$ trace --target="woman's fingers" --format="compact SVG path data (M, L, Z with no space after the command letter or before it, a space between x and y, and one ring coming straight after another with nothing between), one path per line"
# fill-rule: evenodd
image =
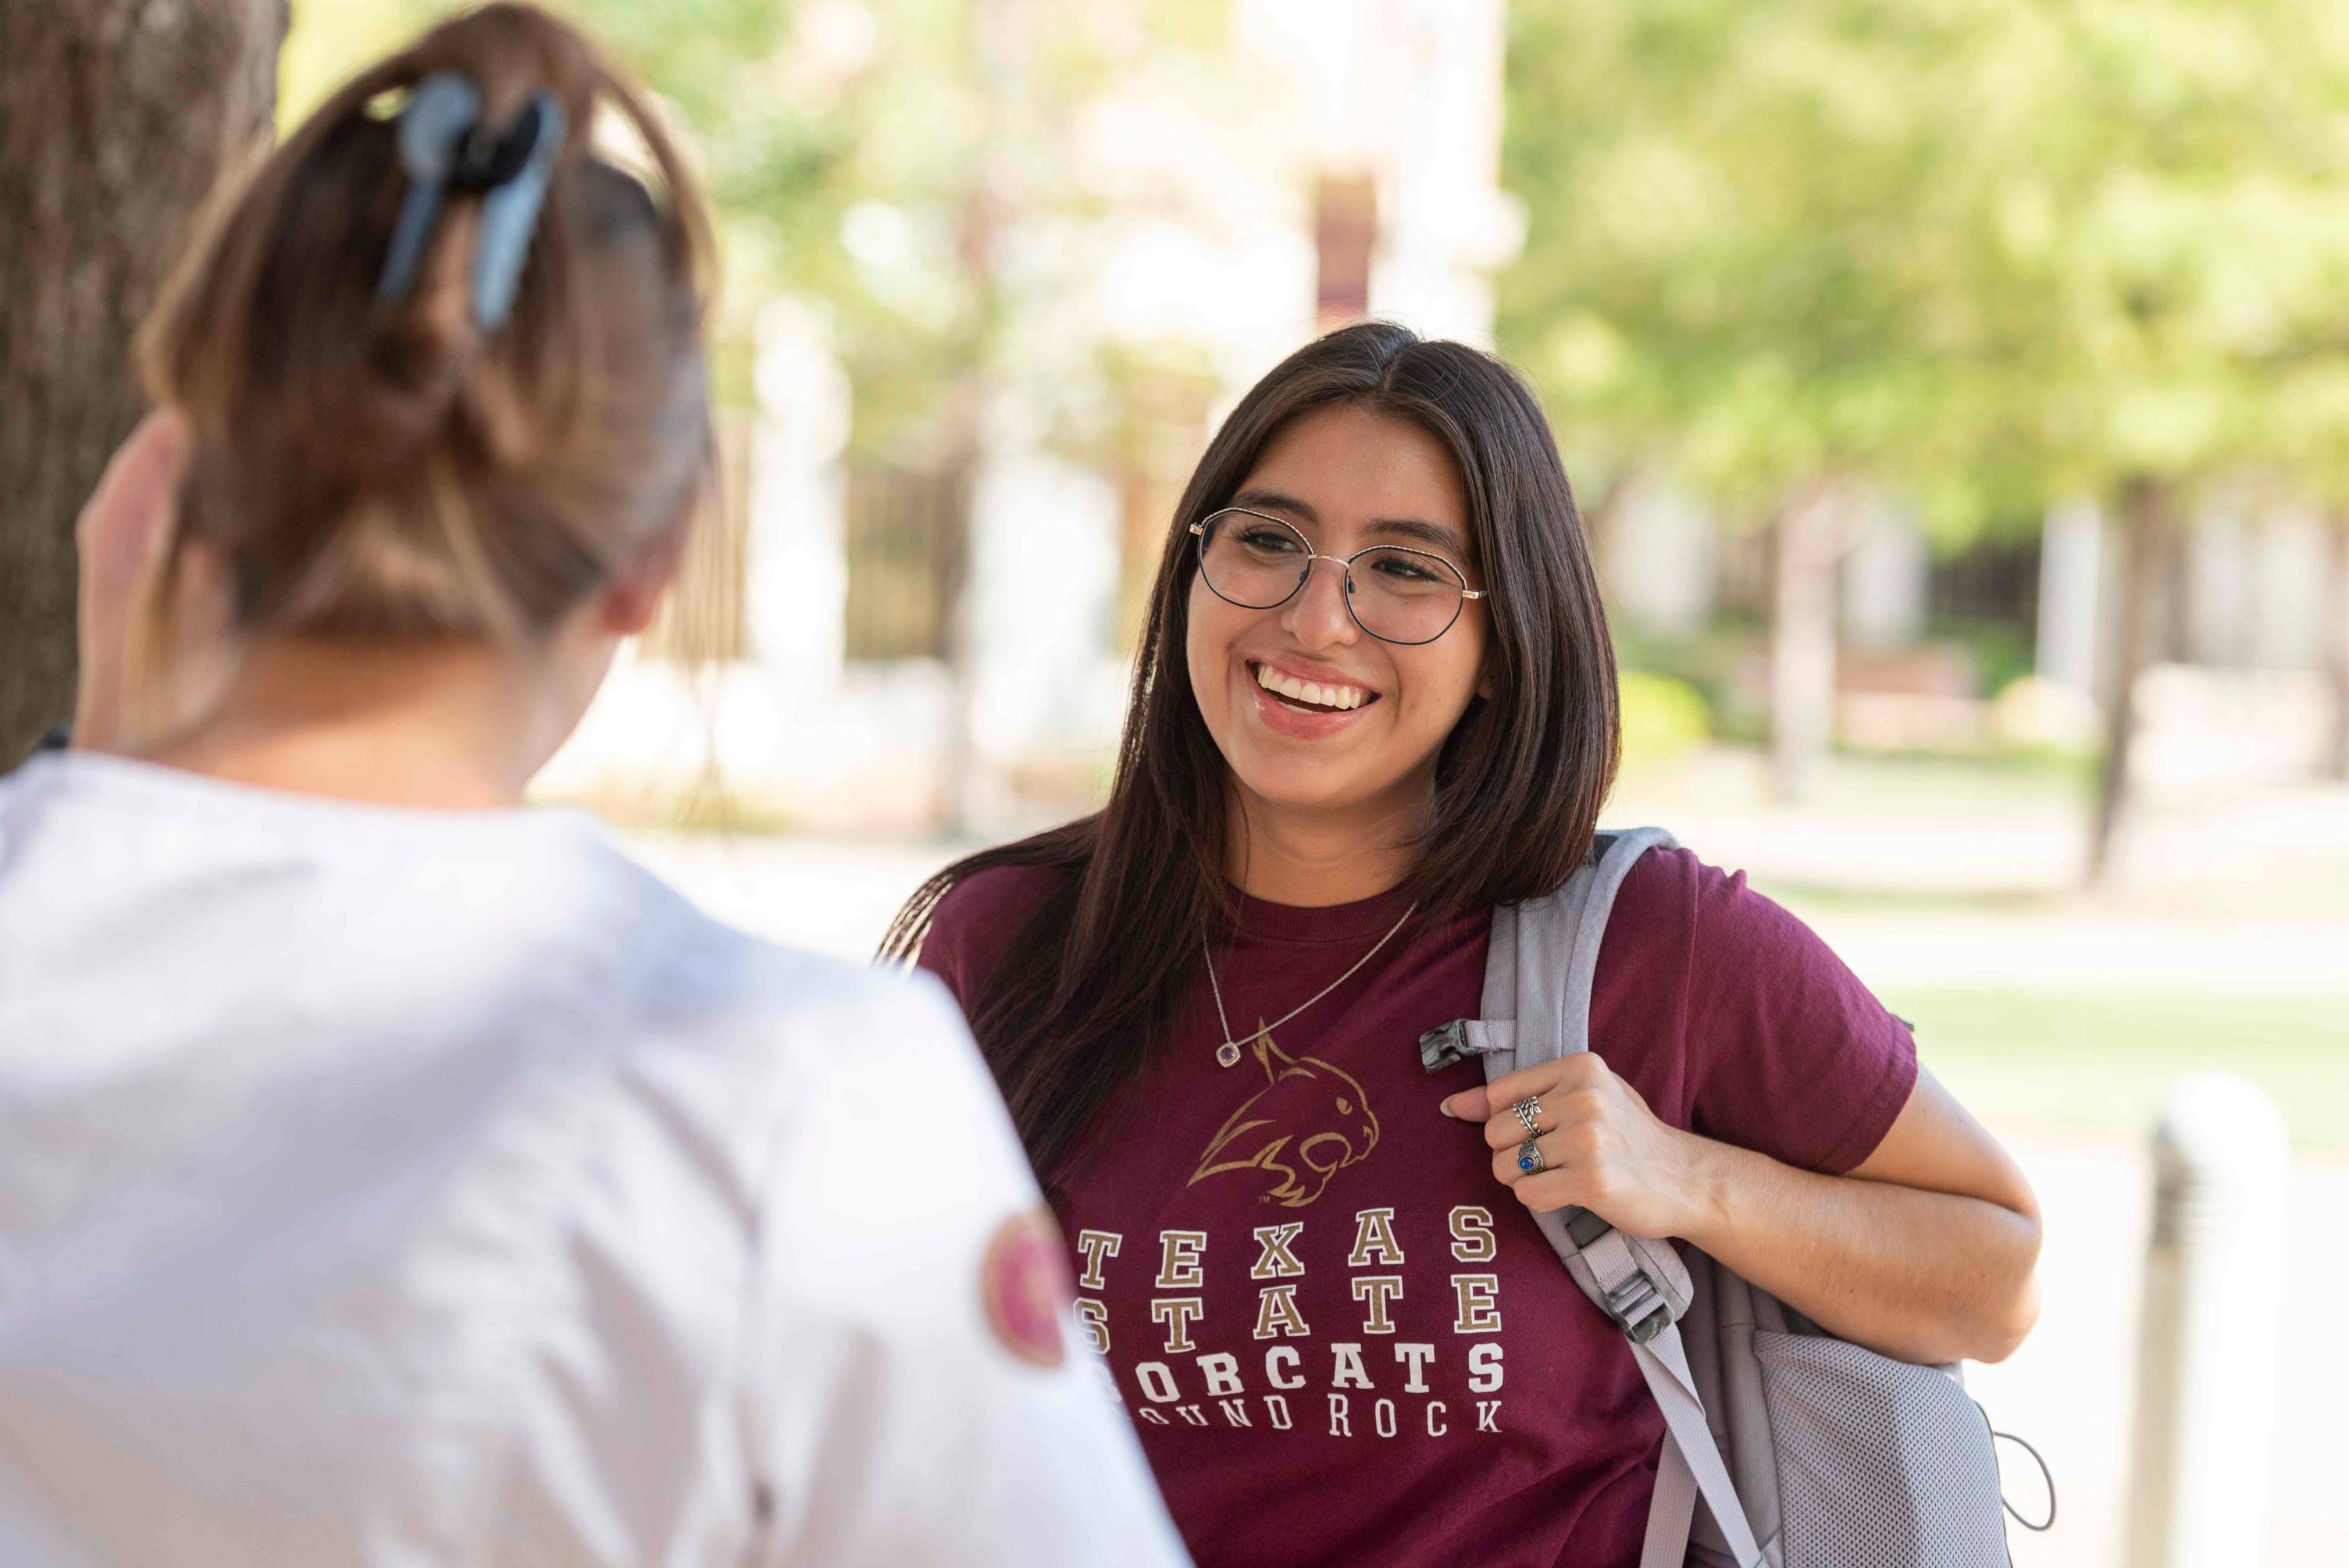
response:
M1504 1075L1480 1088L1461 1091L1443 1102L1446 1113L1469 1119L1482 1111L1481 1130L1491 1153L1493 1175L1529 1210L1543 1212L1571 1206L1591 1207L1620 1223L1661 1220L1670 1204L1646 1190L1669 1181L1663 1162L1651 1145L1667 1133L1634 1090L1590 1053L1578 1054ZM1540 1158L1527 1169L1528 1130L1516 1108L1526 1102L1537 1130L1529 1140Z
M1510 1108L1522 1099L1547 1097L1556 1088L1568 1088L1610 1077L1602 1060L1587 1051L1513 1071L1484 1085L1455 1092L1440 1103L1444 1113L1461 1120L1489 1121L1495 1117L1513 1116Z
M1539 1159L1527 1162L1526 1129L1507 1104L1485 1125L1494 1176L1530 1211L1543 1212L1571 1206L1587 1208L1637 1235L1684 1234L1698 1191L1691 1175L1701 1140L1658 1119L1634 1088L1593 1062L1565 1076L1578 1079L1540 1095L1539 1134L1530 1141Z
M1512 1182L1540 1171L1562 1170L1578 1162L1589 1162L1599 1141L1599 1129L1594 1122L1583 1121L1572 1125L1548 1129L1532 1140L1540 1157L1538 1170L1532 1171L1523 1170L1520 1163L1527 1140L1520 1127L1517 1138L1506 1144L1492 1143L1496 1178Z
M1528 1136L1516 1107L1529 1099L1537 1129L1546 1133L1570 1119L1593 1111L1588 1102L1599 1092L1611 1075L1595 1057L1582 1055L1505 1076L1481 1089L1466 1090L1444 1102L1448 1113L1469 1119L1482 1119L1485 1140L1492 1149L1514 1148ZM1481 1119L1468 1113L1482 1109Z
M1440 1108L1444 1114L1457 1119L1482 1122L1489 1117L1491 1104L1488 1086L1479 1086L1451 1094L1440 1102Z

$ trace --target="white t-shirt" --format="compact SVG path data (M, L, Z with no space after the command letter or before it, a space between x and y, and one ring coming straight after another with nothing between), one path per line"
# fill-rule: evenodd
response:
M308 799L101 756L46 754L0 781L0 1563L428 1564L1168 1563L1183 1557L1127 1426L1065 1311L1042 1310L1020 1222L1040 1199L985 1069L941 990L761 944L701 916L571 811L420 812Z

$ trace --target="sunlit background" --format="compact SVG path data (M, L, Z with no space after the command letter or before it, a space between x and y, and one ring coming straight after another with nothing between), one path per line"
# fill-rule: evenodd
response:
M573 5L655 89L698 150L722 207L725 501L698 539L674 612L626 662L544 788L615 815L642 854L719 913L797 943L861 955L912 884L958 848L1069 818L1100 799L1144 585L1192 461L1242 389L1316 331L1370 314L1495 347L1535 381L1555 423L1601 565L1623 667L1629 765L1609 820L1661 824L1811 921L1919 1035L1927 1062L2023 1153L2049 1211L2044 1326L2014 1361L1972 1377L1997 1423L2037 1442L2064 1491L2059 1531L2015 1542L2019 1564L2119 1563L2150 1126L2178 1073L2219 1066L2265 1086L2292 1130L2286 1303L2349 1299L2349 32L2333 0L598 0ZM2293 1357L2241 1515L2244 1563L2332 1561L2349 1519L2335 1466L2349 1373L2320 1353ZM296 0L283 67L287 117L440 8L400 0ZM2018 1506L2036 1509L2036 1477L2009 1470Z

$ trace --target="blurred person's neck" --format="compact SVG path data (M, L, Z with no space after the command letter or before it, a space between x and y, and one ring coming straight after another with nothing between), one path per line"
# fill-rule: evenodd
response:
M529 781L568 736L609 658L584 665L575 648L565 655L555 644L525 652L468 639L393 642L279 638L251 643L206 718L138 754L149 761L245 785L365 803L446 810L499 809L520 805Z

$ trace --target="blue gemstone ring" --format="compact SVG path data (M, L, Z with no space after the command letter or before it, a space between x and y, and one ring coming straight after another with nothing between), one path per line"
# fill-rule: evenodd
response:
M1547 1168L1535 1139L1528 1138L1519 1146L1517 1162L1521 1171L1531 1173L1538 1172Z

